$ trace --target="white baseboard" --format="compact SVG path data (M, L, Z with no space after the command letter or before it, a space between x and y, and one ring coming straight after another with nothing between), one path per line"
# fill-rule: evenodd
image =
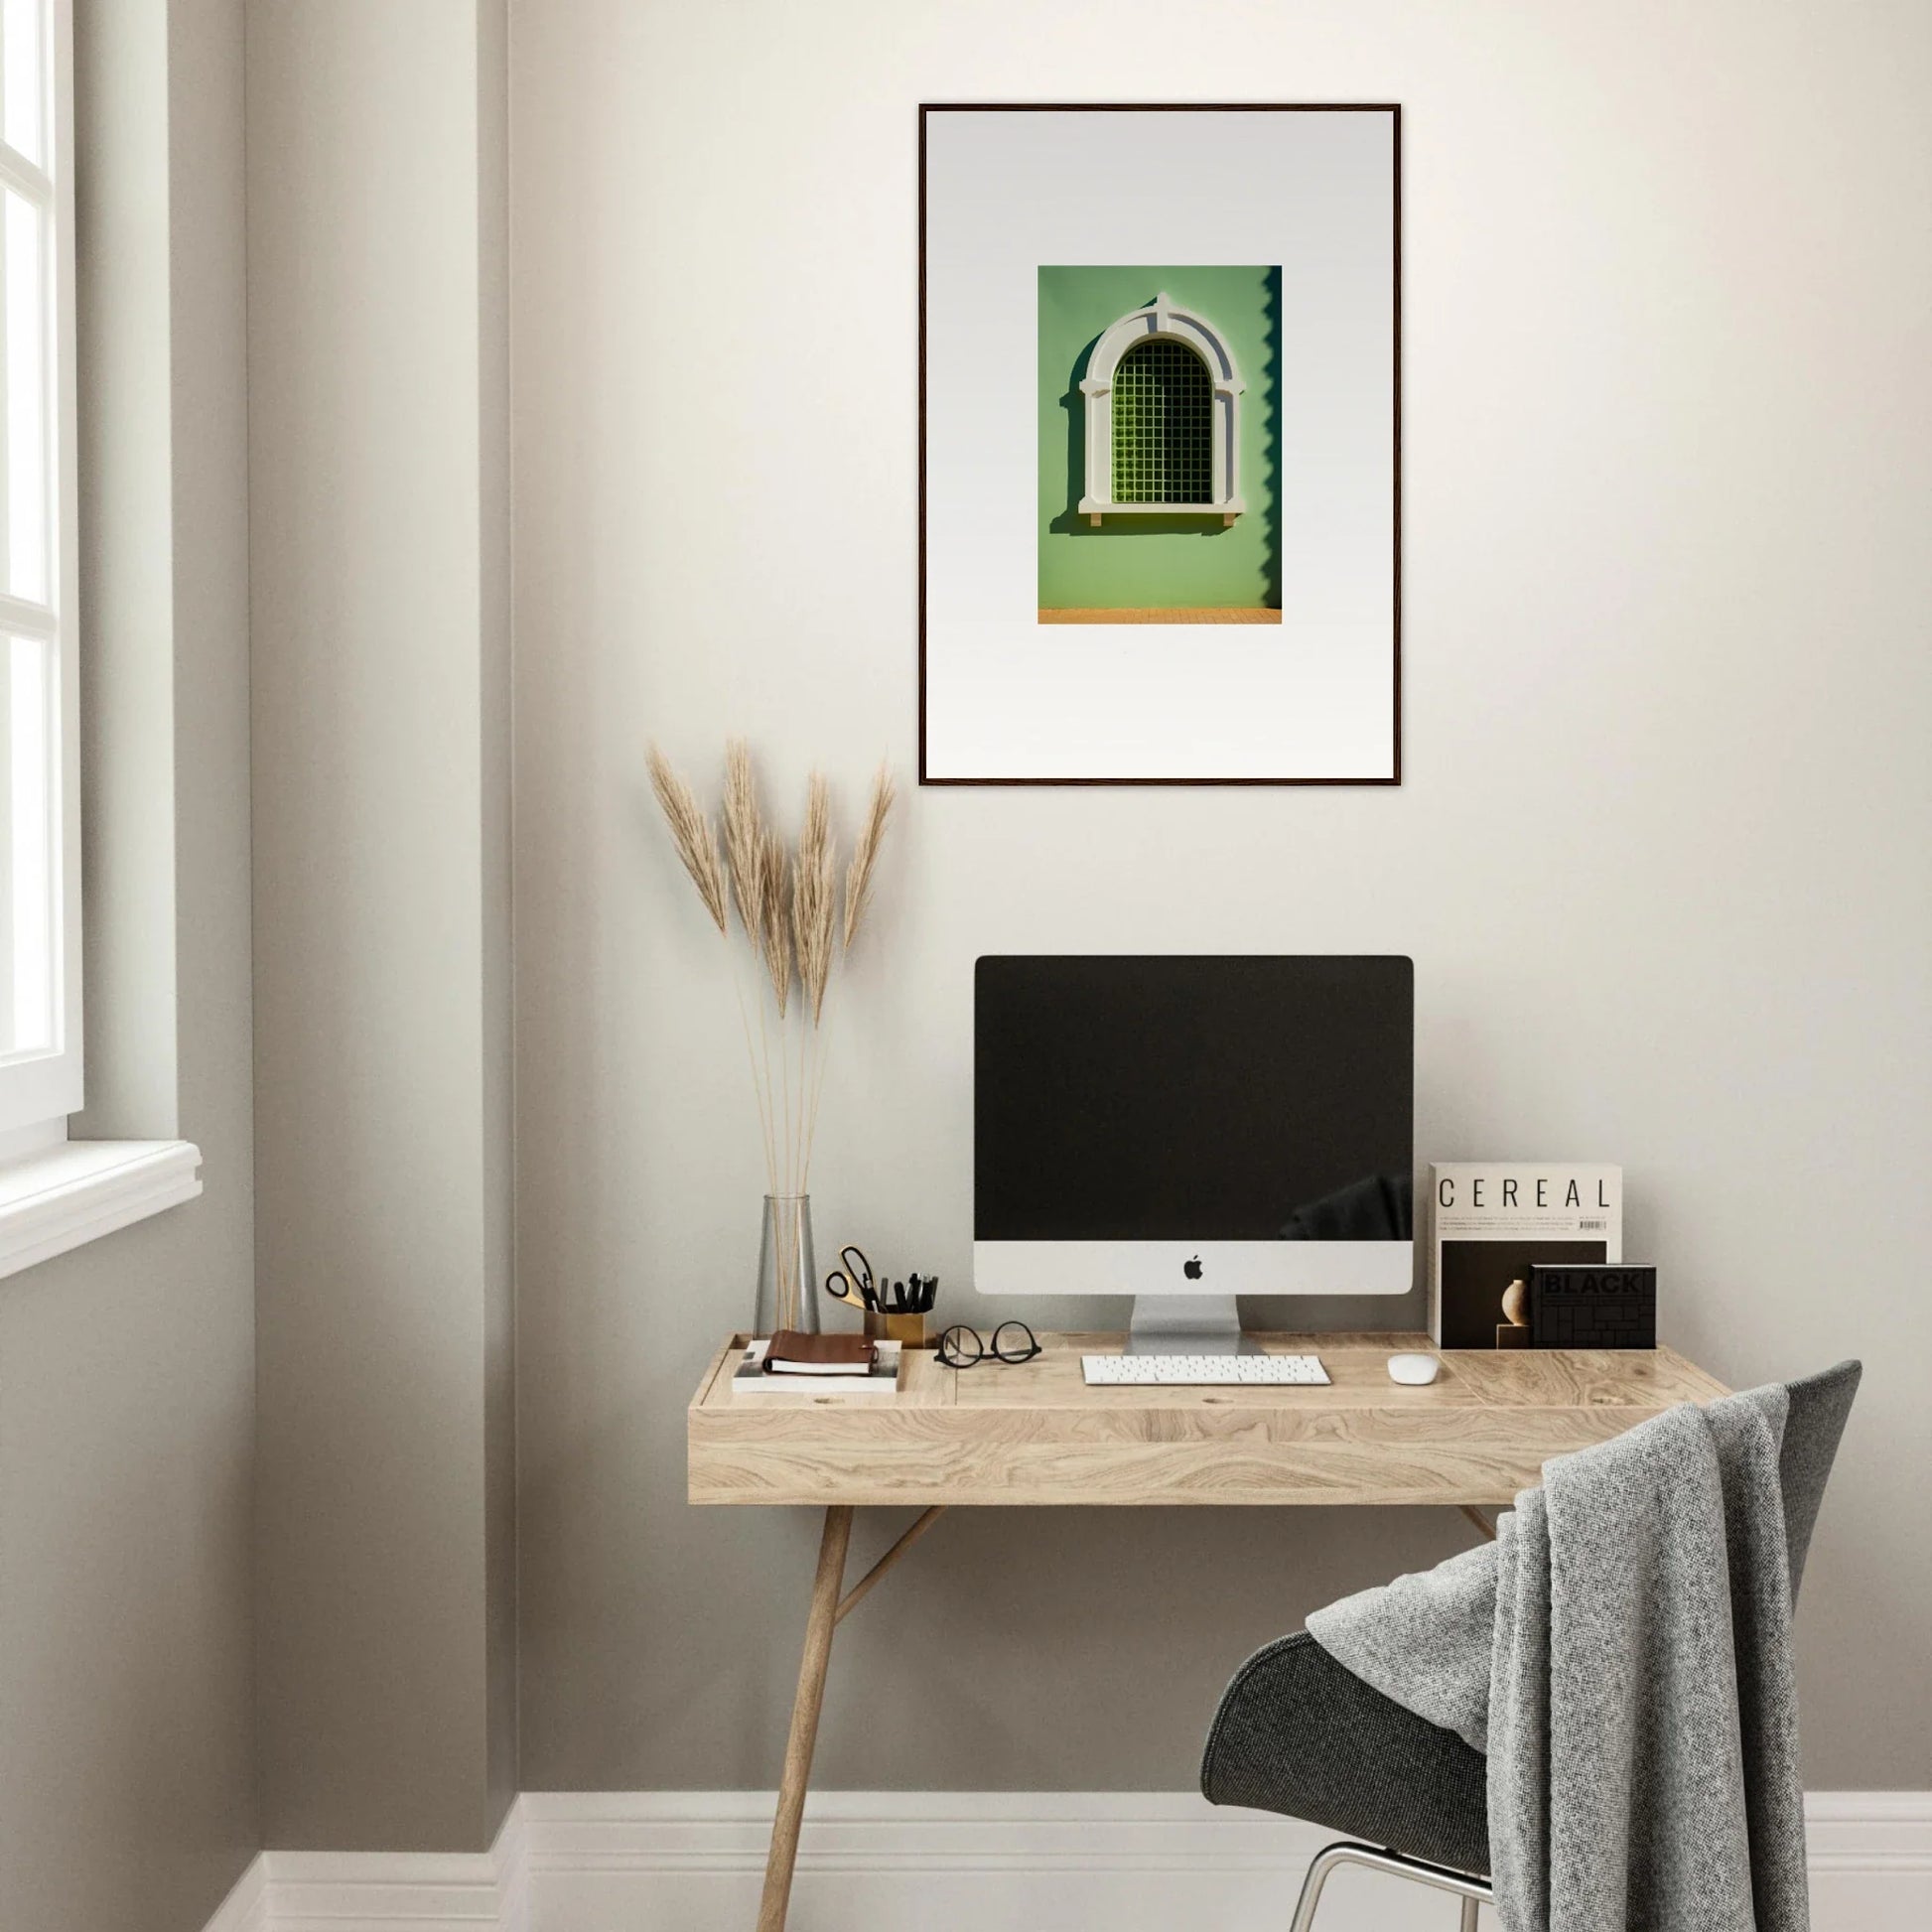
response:
M532 1923L527 1862L528 1836L520 1800L511 1809L490 1851L480 1853L359 1853L264 1852L253 1861L207 1928L207 1932L530 1932Z
M1192 1793L825 1793L809 1802L791 1910L791 1932L1168 1932L1174 1926L1212 1924L1218 1932L1280 1932L1309 1858L1337 1834L1300 1822L1211 1807ZM755 1921L773 1797L767 1793L528 1793L515 1804L492 1850L476 1854L266 1854L250 1867L207 1932L742 1932ZM1815 1932L1919 1932L1932 1922L1932 1793L1812 1793L1807 1802ZM1324 1895L1321 1932L1442 1932L1442 1898L1368 1871L1342 1870Z
M257 1855L250 1863L207 1927L205 1932L270 1932L267 1897L267 1863L265 1855Z

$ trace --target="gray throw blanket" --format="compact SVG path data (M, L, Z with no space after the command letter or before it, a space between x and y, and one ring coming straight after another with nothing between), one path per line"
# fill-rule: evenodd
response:
M1487 1752L1490 1843L1497 1907L1506 1932L1808 1932L1808 1911L1795 1692L1790 1644L1791 1586L1778 1467L1786 1395L1776 1386L1698 1407L1684 1404L1610 1442L1546 1463L1543 1488L1524 1492L1498 1526L1498 1542L1314 1612L1308 1630L1338 1661L1400 1704Z

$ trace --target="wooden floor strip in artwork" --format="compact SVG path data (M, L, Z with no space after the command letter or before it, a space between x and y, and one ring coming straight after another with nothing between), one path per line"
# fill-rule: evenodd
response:
M1282 612L1278 609L1210 607L1175 607L1166 608L1104 609L1083 608L1038 609L1039 623L1137 624L1223 624L1282 623Z

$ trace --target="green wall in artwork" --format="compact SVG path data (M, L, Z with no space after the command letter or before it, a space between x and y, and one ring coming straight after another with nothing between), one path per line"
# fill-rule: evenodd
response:
M1274 267L1041 266L1037 273L1038 412L1038 603L1042 609L1217 608L1274 610L1280 606L1280 531L1278 494L1280 271ZM1164 289L1178 306L1196 308L1230 345L1246 386L1242 402L1241 488L1248 508L1229 529L1216 517L1180 515L1108 518L1097 530L1077 510L1084 477L1084 403L1078 385L1097 338L1118 318L1148 304Z

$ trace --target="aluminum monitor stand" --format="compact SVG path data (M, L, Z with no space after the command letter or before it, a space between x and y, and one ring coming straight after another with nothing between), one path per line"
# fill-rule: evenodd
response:
M1260 1353L1258 1344L1242 1333L1236 1298L1231 1295L1136 1295L1125 1351L1133 1354L1223 1355Z

